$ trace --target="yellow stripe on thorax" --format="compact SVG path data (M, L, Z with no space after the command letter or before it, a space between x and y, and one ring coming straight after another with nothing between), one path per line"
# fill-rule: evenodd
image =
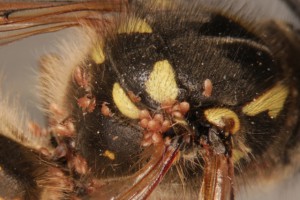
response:
M276 118L279 113L283 108L285 102L289 92L288 87L282 84L283 83L278 83L272 88L267 91L266 92L243 107L242 112L249 116L254 116L262 112L267 111L268 111L268 115L272 118Z
M212 108L204 111L204 114L207 120L211 123L218 127L223 128L228 128L225 126L228 126L226 120L232 120L233 124L230 124L230 127L228 127L229 128L231 133L233 134L240 130L240 121L236 113L226 108Z
M160 103L162 103L170 100L174 100L177 98L179 90L176 83L175 74L173 69L171 65L168 61L169 60L163 60L155 63L153 70L150 75L149 78L145 84L147 93L149 94L151 98Z
M112 93L113 99L120 112L124 115L130 118L135 119L139 118L139 115L140 111L134 104L126 94L124 90L121 87L119 83L115 83L113 87L113 89Z
M91 56L93 61L97 64L102 64L105 60L105 56L103 48L103 44L99 43L97 43L94 47L92 51L92 52Z
M148 23L144 20L139 18L130 17L126 22L122 23L118 29L118 33L152 33L152 29Z

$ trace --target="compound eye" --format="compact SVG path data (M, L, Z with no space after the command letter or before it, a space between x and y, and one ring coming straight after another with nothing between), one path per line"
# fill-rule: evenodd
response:
M240 121L236 113L233 111L229 109L225 108L211 108L206 110L205 109L204 114L205 118L212 124L222 129L226 132L233 134L237 133L240 129Z

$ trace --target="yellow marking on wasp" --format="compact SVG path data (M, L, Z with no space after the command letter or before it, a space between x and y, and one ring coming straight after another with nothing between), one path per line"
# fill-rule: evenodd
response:
M241 151L236 149L232 149L232 154L233 162L236 163L241 159L244 157L245 157L245 153Z
M232 154L233 162L235 163L239 162L242 158L246 158L249 156L247 155L251 153L251 149L247 147L243 144L243 145L238 147L240 148L238 149L233 148L232 150Z
M278 83L272 88L267 91L266 92L243 107L242 112L249 116L254 116L264 111L268 111L268 115L272 118L276 118L279 113L283 108L285 102L289 92L288 87L282 84L283 83Z
M171 9L175 7L175 5L177 6L176 2L175 2L172 0L158 0L154 2L154 6L155 6L159 9Z
M177 124L179 124L183 125L188 126L188 124L186 120L177 118L174 118L174 122Z
M226 108L212 108L204 111L205 116L208 121L218 127L225 128L229 128L230 133L234 134L240 130L240 122L238 117L235 112Z
M122 23L118 29L118 33L152 33L152 29L148 23L144 20L139 18L130 17L126 22Z
M167 101L174 100L177 98L179 90L176 83L174 70L173 69L171 65L168 61L169 60L163 60L155 63L153 70L150 75L149 78L145 84L147 93L151 96L151 98L160 103L166 102Z
M139 117L140 110L136 107L127 95L126 93L121 87L119 83L115 83L113 87L113 89L112 93L113 99L116 105L122 114L132 119L138 119Z
M103 48L103 44L99 43L97 43L94 47L92 51L92 55L91 56L93 61L97 64L102 64L105 60L105 56Z
M110 159L111 160L115 160L115 154L112 152L108 150L106 150L103 155L104 156Z

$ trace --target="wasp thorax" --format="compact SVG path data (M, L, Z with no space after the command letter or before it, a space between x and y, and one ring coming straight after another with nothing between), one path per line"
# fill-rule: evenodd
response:
M230 5L230 1L225 1L229 6L219 6L209 9L210 1L184 0L90 0L82 3L75 1L57 1L10 3L0 3L0 45L29 36L76 26L83 30L77 39L70 41L70 45L64 42L58 55L50 53L41 60L41 90L48 128L43 129L37 123L29 122L29 130L22 126L24 114L17 115L20 109L12 109L15 103L8 104L5 95L0 99L0 199L123 199L225 199L234 199L236 183L242 173L244 179L264 174L272 175L269 169L277 168L276 176L281 170L285 176L293 164L300 165L295 152L299 153L299 105L300 49L297 19L292 20L296 28L268 14L260 16L243 15L238 6ZM282 7L293 5L294 0L282 0ZM290 8L296 14L300 14L296 8ZM249 6L243 5L241 11ZM285 8L284 14L289 14Z
M94 44L82 67L75 69L71 93L67 96L72 97L70 105L76 134L75 150L85 158L92 173L102 178L124 176L132 174L144 166L152 165L161 156L176 155L176 163L181 163L185 171L202 171L201 164L210 161L210 156L224 156L223 161L235 157L234 162L242 161L249 154L261 155L272 143L272 139L283 133L281 127L285 127L286 117L290 111L290 83L285 70L276 61L271 51L259 37L233 21L221 15L208 15L204 18L193 12L193 17L179 19L177 14L148 15L141 18L136 17L124 19L116 29ZM77 165L78 171L84 171ZM194 177L192 172L189 177Z

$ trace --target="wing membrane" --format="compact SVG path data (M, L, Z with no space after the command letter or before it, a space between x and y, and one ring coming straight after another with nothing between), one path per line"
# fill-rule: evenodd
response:
M104 199L127 200L143 200L147 199L152 192L161 181L172 165L175 161L179 151L179 146L178 144L174 146L157 146L156 149L148 163L132 176L128 177L123 180L108 180L107 184L102 185L91 197L92 200L97 199Z
M108 17L126 10L126 2L123 0L99 0L101 1L77 2L37 2L31 3L27 2L17 3L0 3L0 45L4 44L33 35L60 30L66 28L74 26L78 26L84 22L82 21L88 21L99 22L107 20Z

